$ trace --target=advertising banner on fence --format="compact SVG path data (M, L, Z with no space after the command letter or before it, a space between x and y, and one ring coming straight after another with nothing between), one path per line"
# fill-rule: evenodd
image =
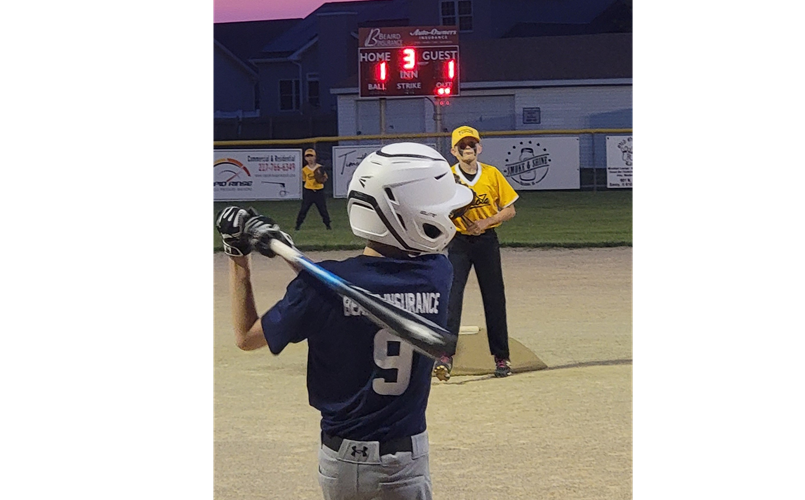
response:
M632 154L633 136L606 136L607 166L607 188L632 188L632 181L633 167Z
M497 167L510 183L515 190L580 189L580 150L578 137L538 137L484 138L482 133L482 150L478 161Z
M481 162L493 165L499 169L516 190L580 189L579 155L579 137L518 137L516 138L487 138L482 140L483 149L479 158ZM332 150L333 174L333 195L337 198L347 197L347 189L353 173L361 161L370 153L381 148L381 144L353 146L334 146ZM458 161L450 154L446 159L452 166ZM428 144L435 148L435 144Z
M302 195L301 179L302 159L302 149L221 150L215 149L214 154L214 201L280 200L301 199Z
M349 183L355 170L362 160L371 153L381 148L380 143L375 145L345 146L335 146L332 148L333 198L346 198L348 194L347 191ZM435 144L427 144L431 147L436 148ZM448 157L448 161L452 160Z

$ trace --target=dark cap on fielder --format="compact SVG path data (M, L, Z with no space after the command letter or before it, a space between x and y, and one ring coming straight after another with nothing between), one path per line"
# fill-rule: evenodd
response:
M471 127L467 126L462 126L455 129L452 133L452 146L456 146L462 139L467 137L474 138L480 142L480 136L477 130Z

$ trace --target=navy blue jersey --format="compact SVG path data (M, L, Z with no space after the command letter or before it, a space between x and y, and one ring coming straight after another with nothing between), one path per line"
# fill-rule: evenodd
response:
M310 404L322 413L322 431L331 435L360 441L385 441L421 433L426 429L425 412L430 389L433 361L371 322L359 307L348 299L340 297L303 270L288 286L285 297L264 314L260 321L271 353L278 354L290 343L308 340L307 384ZM452 267L445 255L436 254L407 259L395 259L362 255L342 261L323 261L319 265L345 280L442 326L446 326L448 296L452 280Z

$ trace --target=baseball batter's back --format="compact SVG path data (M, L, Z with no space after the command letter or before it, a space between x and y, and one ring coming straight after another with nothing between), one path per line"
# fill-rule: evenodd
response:
M276 355L288 344L307 340L309 345L307 381L310 404L322 413L322 431L330 435L358 441L388 441L426 431L425 413L430 389L433 362L396 337L372 324L357 305L326 290L322 284L302 271L289 285L285 297L267 312L261 319L269 349ZM342 261L323 261L319 266L376 295L445 327L447 319L447 301L452 278L452 268L446 256L438 253L407 259L398 259L362 255Z

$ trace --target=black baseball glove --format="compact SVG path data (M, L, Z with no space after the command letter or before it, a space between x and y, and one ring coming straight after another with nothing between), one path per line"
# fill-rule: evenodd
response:
M286 233L280 230L279 226L274 220L269 217L261 215L255 215L249 219L244 231L252 247L263 255L272 258L276 255L270 248L270 243L272 239L276 239L285 244L292 247L295 246L291 237Z
M252 248L251 243L244 233L246 222L257 213L251 209L247 210L237 206L230 206L223 209L218 215L216 219L216 228L221 235L223 243L224 251L228 256L246 256L251 252Z

